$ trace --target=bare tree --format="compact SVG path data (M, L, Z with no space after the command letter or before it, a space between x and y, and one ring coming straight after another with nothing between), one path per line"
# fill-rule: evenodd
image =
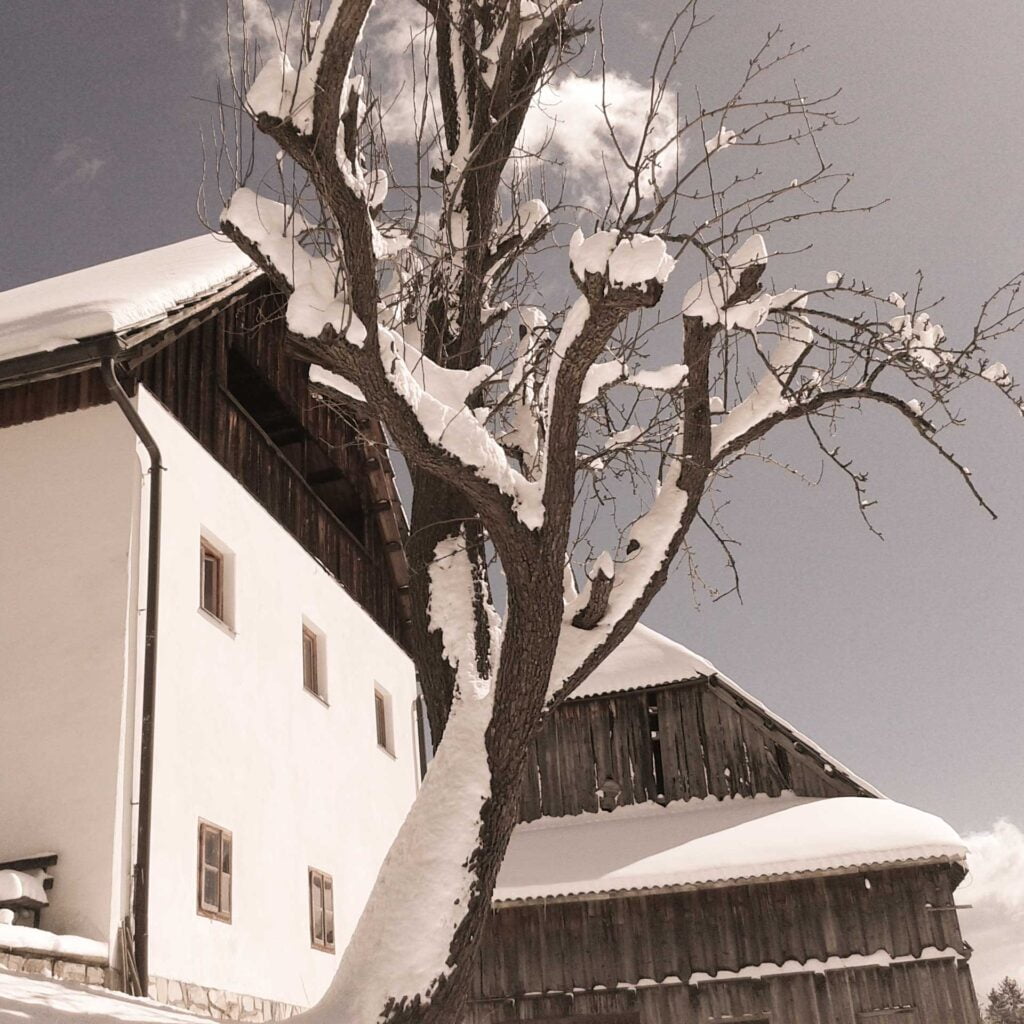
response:
M765 284L769 239L788 238L812 215L843 212L847 180L819 155L818 135L838 121L829 97L810 100L794 85L778 89L797 50L773 32L722 101L681 101L683 54L704 24L696 0L680 1L653 56L650 83L623 108L622 78L606 65L601 29L583 22L584 0L416 0L397 16L405 53L375 63L371 0L332 0L318 22L310 0L300 0L277 23L277 49L254 76L236 67L237 106L280 152L254 189L255 161L240 148L220 154L234 181L220 225L286 295L290 351L316 365L321 383L373 412L410 468L413 490L409 549L416 608L410 642L438 750L414 806L384 865L331 989L308 1020L454 1022L466 995L470 968L513 826L527 746L545 719L627 635L662 585L696 522L715 527L713 495L734 464L786 420L802 420L850 482L864 511L864 476L838 451L831 428L837 409L886 405L956 469L977 497L970 475L939 438L943 429L961 422L955 398L961 386L983 377L1017 403L1012 377L985 355L985 345L1021 323L1018 277L987 301L972 336L955 345L932 320L921 294L885 293L830 272L821 286L773 292ZM558 141L573 126L545 116L551 97L588 86L603 129L591 153ZM573 179L573 163L585 158L600 171L583 186ZM678 359L653 367L651 352L673 338ZM577 226L565 249L560 225ZM504 602L492 598L494 579L502 581Z

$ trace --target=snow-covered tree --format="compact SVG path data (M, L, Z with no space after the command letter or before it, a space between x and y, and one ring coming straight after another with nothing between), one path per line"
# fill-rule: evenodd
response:
M763 449L765 436L788 420L803 423L851 482L863 510L865 477L838 451L832 431L836 410L884 407L952 465L976 495L970 476L940 440L940 429L960 423L955 401L961 386L978 379L1018 401L1007 367L989 361L985 345L1022 319L1017 278L987 301L971 337L948 339L915 290L878 291L835 270L799 287L769 288L768 266L784 248L797 249L813 214L842 212L846 178L823 161L816 139L837 120L829 102L773 85L798 51L771 34L732 90L713 103L681 101L686 52L703 24L697 1L678 2L644 84L609 67L586 0L393 0L371 14L371 0L298 1L274 21L275 51L234 69L239 106L277 153L261 177L259 157L223 149L234 179L219 223L285 295L289 350L313 363L315 379L380 420L412 476L409 556L415 600L411 644L437 750L419 795L389 854L330 991L307 1019L339 1022L456 1021L495 881L513 827L527 746L545 719L631 630L665 581L695 522L715 526L713 497L738 459Z
M989 992L984 1014L985 1024L1024 1024L1024 990L1017 981L1005 976L1000 983Z

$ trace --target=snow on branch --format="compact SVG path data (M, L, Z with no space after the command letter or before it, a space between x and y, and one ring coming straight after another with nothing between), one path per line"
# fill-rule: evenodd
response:
M260 195L248 188L243 187L236 190L221 216L221 225L225 232L263 264L270 264L289 293L287 320L289 330L303 338L318 339L328 327L357 348L366 339L366 328L353 311L346 296L340 263L306 251L297 239L311 228L299 212L288 206Z
M522 523L533 530L539 528L545 520L539 485L527 479L511 465L504 450L464 403L464 395L479 383L481 369L491 372L488 366L466 375L439 367L420 353L416 353L417 373L413 372L405 358L406 346L402 336L382 325L378 330L383 364L388 381L415 416L427 438L511 499L513 508Z
M788 387L795 371L812 344L814 335L808 323L796 314L785 314L783 320L780 336L771 355L765 358L767 367L764 373L739 403L730 410L722 422L712 427L712 457L716 456L737 438L751 430L759 423L776 414L786 412L796 401Z

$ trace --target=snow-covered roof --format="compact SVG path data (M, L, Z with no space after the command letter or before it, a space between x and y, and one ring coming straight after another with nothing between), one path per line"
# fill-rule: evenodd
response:
M0 361L60 349L88 337L112 333L119 334L163 318L178 307L253 271L253 264L233 243L219 235L207 234L34 283L0 293Z
M770 709L766 705L722 673L710 662L681 644L639 622L625 639L571 695L570 699L582 699L668 684L703 677L711 678L737 701L747 705L772 722L795 742L801 744L837 773L844 776L865 792L881 798L882 793L830 755L827 751Z
M708 661L677 642L639 623L571 696L576 699L660 685L667 683L717 674L715 667Z
M665 806L654 804L631 805L607 812L543 819L517 826L500 872L494 898L500 902L635 890L651 890L905 864L920 861L964 862L967 849L955 831L938 817L889 800L863 797L811 798L788 794L774 798L764 796L678 801Z

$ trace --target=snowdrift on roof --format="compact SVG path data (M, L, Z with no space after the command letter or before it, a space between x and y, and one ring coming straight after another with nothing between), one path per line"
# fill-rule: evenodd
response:
M540 820L516 827L496 886L495 901L501 901L695 885L832 870L877 867L915 861L963 861L967 850L956 832L941 818L889 800L868 797L810 798L788 795L776 798L764 797L678 801L663 807L656 804L633 805L606 812Z
M575 699L652 686L715 674L717 670L711 663L680 644L639 622L622 642L582 684L571 696Z
M0 360L57 349L94 335L122 332L166 316L172 309L236 278L254 266L236 246L222 236L207 234L0 293Z

